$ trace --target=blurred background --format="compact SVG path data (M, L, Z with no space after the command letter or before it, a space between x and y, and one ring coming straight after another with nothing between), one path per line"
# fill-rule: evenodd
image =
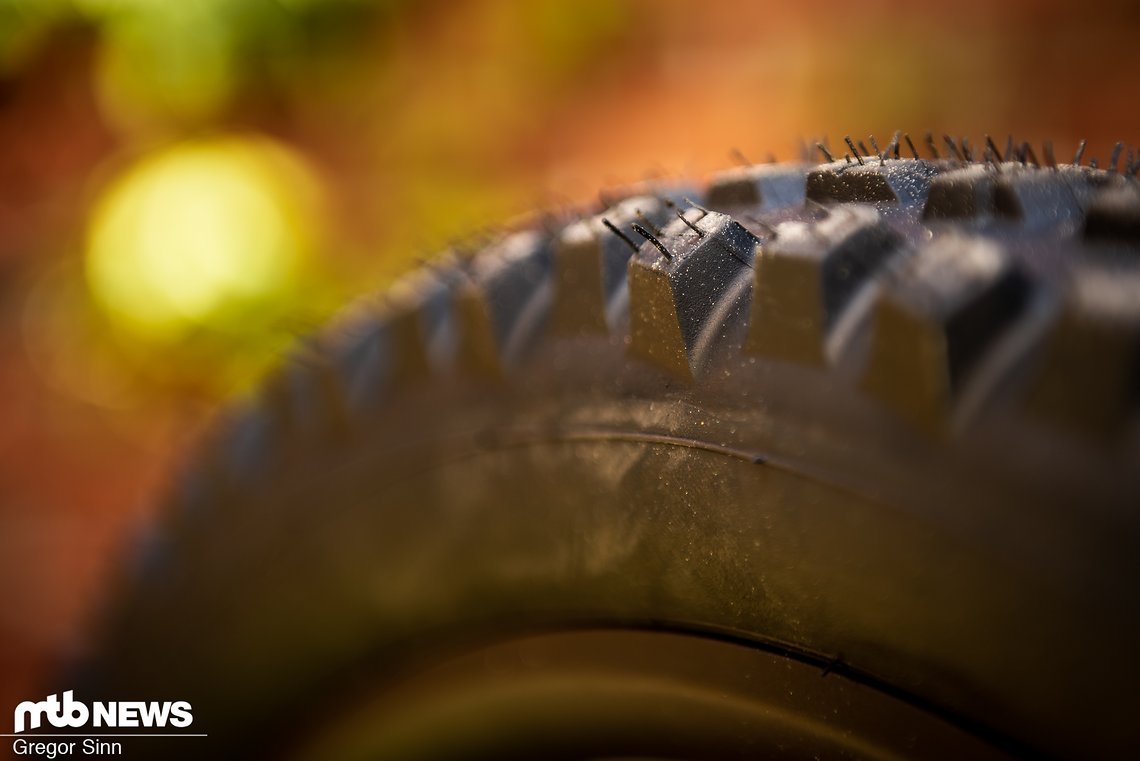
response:
M150 520L172 470L224 400L241 395L293 339L312 330L347 298L378 289L457 237L471 235L529 210L592 201L601 190L658 176L699 175L730 165L733 149L751 160L798 159L805 140L876 134L884 144L895 129L1003 139L1054 140L1059 157L1069 157L1082 136L1102 163L1114 140L1140 141L1135 78L1140 62L1140 6L1133 2L901 2L668 2L649 0L0 0L0 596L0 715L21 700L42 697L53 666L84 645L83 629L137 528Z

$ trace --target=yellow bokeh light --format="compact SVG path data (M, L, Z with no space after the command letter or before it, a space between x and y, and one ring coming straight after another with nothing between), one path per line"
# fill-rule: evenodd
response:
M226 138L186 143L162 151L138 163L107 188L95 206L89 230L87 261L88 283L98 303L121 325L155 338L176 338L200 327L240 330L249 322L277 311L313 241L312 179L285 150L263 139Z

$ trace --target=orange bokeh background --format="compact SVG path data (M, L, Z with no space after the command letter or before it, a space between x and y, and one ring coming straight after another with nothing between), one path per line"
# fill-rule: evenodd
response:
M1130 2L917 3L888 0L851 5L832 2L580 2L486 0L346 3L340 15L270 19L218 21L242 25L243 45L214 80L194 80L213 39L185 29L189 70L182 89L146 80L148 49L162 74L164 39L177 19L125 33L106 2L68 3L24 37L0 34L0 521L0 716L19 700L41 697L55 667L84 648L86 628L138 528L151 520L171 473L219 406L280 352L284 340L312 329L343 299L376 289L450 241L531 210L588 201L605 188L660 175L703 175L729 165L733 148L752 160L798 159L804 141L876 134L884 144L895 128L970 136L1053 141L1062 159L1084 138L1103 162L1115 140L1137 141L1140 7ZM241 344L202 338L189 353L183 343L117 335L82 276L93 212L105 188L135 160L204 136L265 135L303 161L320 187L319 246L307 266L305 287L283 304L273 330ZM2 3L0 25L20 15L19 4Z

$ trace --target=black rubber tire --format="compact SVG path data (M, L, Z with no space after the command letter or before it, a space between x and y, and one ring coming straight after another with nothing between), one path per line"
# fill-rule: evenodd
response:
M398 284L385 301L360 303L283 364L256 403L230 413L186 477L83 673L86 695L190 699L216 758L262 755L267 741L319 713L318 703L433 651L532 631L581 627L657 628L726 637L827 667L824 673L873 684L1016 756L1125 758L1140 751L1139 697L1140 448L1135 416L1140 376L1140 190L1128 172L1017 160L899 159L896 139L885 155L814 165L757 165L717 176L702 189L652 188L606 203L599 213L535 222L470 256L456 252Z

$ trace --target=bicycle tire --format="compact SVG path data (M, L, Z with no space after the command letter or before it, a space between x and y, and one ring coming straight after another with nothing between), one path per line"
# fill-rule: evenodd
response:
M255 402L229 412L186 472L82 672L86 695L174 695L192 701L217 757L244 757L303 745L296 730L411 664L513 636L581 629L663 630L726 639L819 668L829 679L863 684L947 723L1000 755L1060 758L1123 757L1140 749L1137 570L1140 441L1135 416L1140 386L1140 190L1131 167L1040 164L1025 143L1003 160L992 143L979 163L964 145L902 159L897 136L885 152L823 163L741 166L700 185L642 187L580 212L536 218L472 253L456 251L405 278L385 298L362 301L298 349L269 379ZM915 740L890 752L937 758L947 751Z

